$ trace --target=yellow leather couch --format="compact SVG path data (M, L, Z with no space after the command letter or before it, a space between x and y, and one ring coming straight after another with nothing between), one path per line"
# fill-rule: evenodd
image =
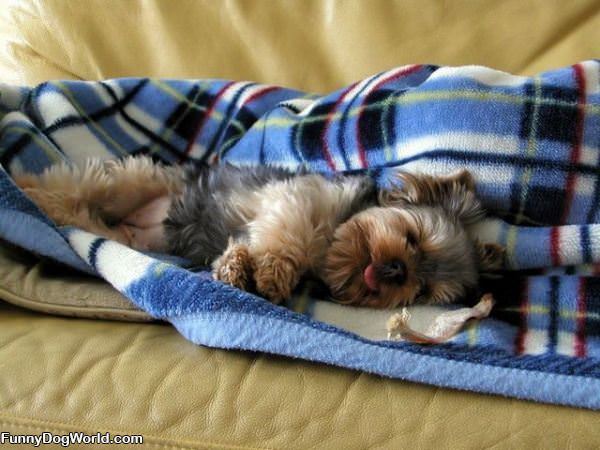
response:
M144 448L554 448L597 448L600 444L600 413L456 391L384 379L362 373L266 355L200 348L187 342L165 324L105 320L101 318L147 320L106 284L2 244L0 248L0 297L8 301L0 303L0 430L15 434L78 431L144 434ZM96 79L129 76L246 79L320 92L334 89L371 73L402 64L424 62L455 65L482 64L520 74L528 74L598 56L600 37L600 3L596 0L568 1L557 0L359 1L300 0L296 1L88 0L12 0L0 2L0 81L30 85L52 78ZM90 317L75 319L33 311Z

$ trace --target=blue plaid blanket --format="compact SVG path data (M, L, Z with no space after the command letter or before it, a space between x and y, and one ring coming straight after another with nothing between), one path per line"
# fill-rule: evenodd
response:
M171 322L189 341L208 346L263 351L332 364L413 381L600 410L600 62L588 61L528 78L515 76L482 67L407 66L381 73L327 95L314 95L257 83L208 80L121 79L98 82L54 81L31 88L0 85L0 235L7 241L102 277L153 316ZM305 288L284 308L212 280L207 271L193 272L154 255L147 255L79 230L55 227L14 185L8 173L15 170L38 172L53 163L65 160L80 165L89 157L112 158L141 153L169 163L230 161L236 164L277 164L293 168L304 166L320 172L367 171L384 185L395 168L435 174L466 167L475 175L479 195L493 216L476 231L487 241L495 241L507 247L509 267L503 277L484 282L498 301L491 318L471 325L446 345L424 346L386 340L385 322L391 313L338 305L312 297ZM412 314L426 322L435 309L415 306Z

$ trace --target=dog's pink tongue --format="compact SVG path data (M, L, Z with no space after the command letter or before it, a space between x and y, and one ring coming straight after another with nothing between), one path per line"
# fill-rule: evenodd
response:
M375 268L374 270L373 264L369 264L365 270L364 271L363 275L364 281L368 288L372 291L377 291L379 287L378 281L375 272Z

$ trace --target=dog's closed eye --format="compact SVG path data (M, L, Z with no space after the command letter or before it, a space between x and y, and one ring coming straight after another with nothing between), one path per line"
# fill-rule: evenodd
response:
M407 244L414 248L418 247L418 239L417 234L410 230L406 232L406 238Z

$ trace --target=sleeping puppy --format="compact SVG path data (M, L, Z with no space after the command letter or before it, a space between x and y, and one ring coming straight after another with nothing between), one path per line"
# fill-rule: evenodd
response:
M336 301L348 304L390 308L420 302L440 304L457 301L477 289L479 273L502 268L505 251L494 244L483 244L469 236L466 228L484 217L484 211L475 194L473 179L467 171L444 177L398 173L396 183L390 189L378 190L371 178L365 175L339 175L329 178L318 174L266 166L240 168L227 164L214 167L188 168L162 166L145 157L131 157L120 161L90 160L82 170L65 164L51 167L39 176L24 174L15 176L15 181L40 208L59 225L72 225L141 250L165 252L184 257L199 265L212 265L214 278L242 289L254 291L276 303L288 298L302 276L311 275L324 281Z

